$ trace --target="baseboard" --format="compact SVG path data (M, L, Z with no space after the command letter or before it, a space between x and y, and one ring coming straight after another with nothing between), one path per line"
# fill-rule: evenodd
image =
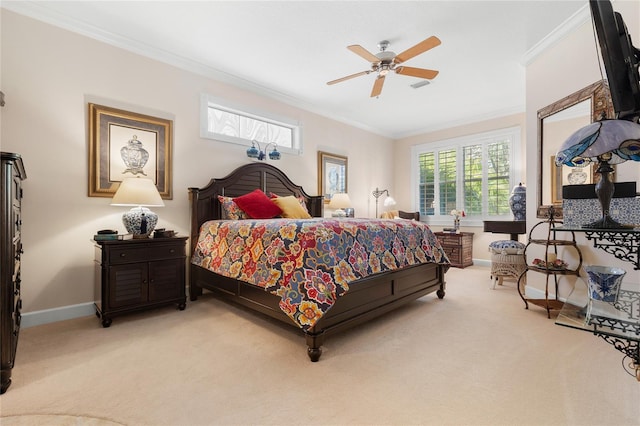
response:
M473 259L473 265L479 266L483 266L490 267L491 265L491 260L487 259Z
M95 305L91 302L32 312L22 314L21 323L21 328L27 328L59 321L67 320L86 316L95 315ZM482 266L491 267L491 261L483 259L473 259L473 265ZM540 292L541 296L537 295L531 297L544 297L544 293ZM528 286L526 291L529 292Z
M23 313L21 319L21 328L26 328L64 320L72 319L91 315L95 315L96 310L93 302L89 302L81 304L73 305L26 313Z
M531 286L526 286L525 289L525 295L527 298L534 299L544 299L545 297L545 291ZM550 293L548 297L549 299L550 300L555 299L555 294ZM558 297L558 300L562 302L566 302L566 297Z

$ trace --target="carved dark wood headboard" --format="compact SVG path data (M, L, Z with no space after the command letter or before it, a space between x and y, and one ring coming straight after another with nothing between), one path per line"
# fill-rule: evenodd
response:
M227 176L223 178L214 178L204 187L200 188L190 187L189 192L191 211L191 226L190 230L191 244L191 254L197 240L200 227L204 222L222 218L222 209L217 195L236 197L250 192L258 188L267 194L272 193L282 196L293 195L299 197L304 197L310 215L314 217L323 217L323 196L311 196L306 193L301 186L295 184L279 169L269 164L256 162L247 164L239 167Z

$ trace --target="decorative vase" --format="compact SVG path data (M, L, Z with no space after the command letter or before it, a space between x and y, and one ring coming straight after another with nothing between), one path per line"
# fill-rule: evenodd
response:
M144 238L148 238L148 237L154 229L158 221L158 215L145 207L134 207L129 211L124 213L122 219L124 225L128 233L133 234L133 239Z
M129 140L126 146L122 147L120 151L122 160L125 163L126 169L123 173L131 173L134 175L140 174L146 176L146 174L143 170L149 158L149 152L143 147L142 142L138 140L136 135L133 135L132 139Z
M512 212L514 216L514 220L518 221L522 221L526 220L526 187L521 182L519 185L514 187L512 191L511 195L509 199L509 204Z
M584 268L588 277L588 287L590 300L597 300L612 303L617 301L623 278L627 272L621 268L605 266L597 266L589 265Z
M454 220L454 228L457 232L460 228L460 220L457 216Z

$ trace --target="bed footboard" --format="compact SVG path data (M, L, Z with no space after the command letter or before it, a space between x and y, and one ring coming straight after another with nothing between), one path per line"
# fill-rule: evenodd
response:
M445 266L431 263L414 266L391 272L376 275L351 283L349 292L337 300L335 304L314 327L304 332L307 346L307 353L311 361L316 362L320 359L325 338L333 334L372 320L388 312L433 292L441 299L445 296ZM191 265L190 298L193 302L201 294L203 288L213 292L216 296L249 309L269 316L297 328L296 324L279 309L279 297L269 293L260 288L244 282L220 276L197 266Z

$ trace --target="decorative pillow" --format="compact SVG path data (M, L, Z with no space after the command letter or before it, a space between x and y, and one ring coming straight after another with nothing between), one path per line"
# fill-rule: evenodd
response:
M299 203L302 208L303 208L305 212L309 213L308 210L305 200L306 199L302 196L297 196L299 197L295 197ZM280 196L274 193L270 192L270 194L269 195L272 200L276 198L280 197Z
M273 202L264 192L259 189L256 189L250 193L237 197L233 200L250 218L259 219L266 219L275 217L282 214L282 209Z
M218 195L218 199L221 204L222 208L222 219L235 220L240 220L249 219L249 216L242 210L238 206L231 197L219 196Z
M304 209L301 206L298 199L293 196L286 196L284 197L279 197L271 198L271 201L281 208L283 212L281 216L285 218L302 219L311 218L310 214Z
M497 241L493 241L489 246L489 250L490 252L504 255L509 254L522 254L526 245L518 241L512 240L499 240Z

